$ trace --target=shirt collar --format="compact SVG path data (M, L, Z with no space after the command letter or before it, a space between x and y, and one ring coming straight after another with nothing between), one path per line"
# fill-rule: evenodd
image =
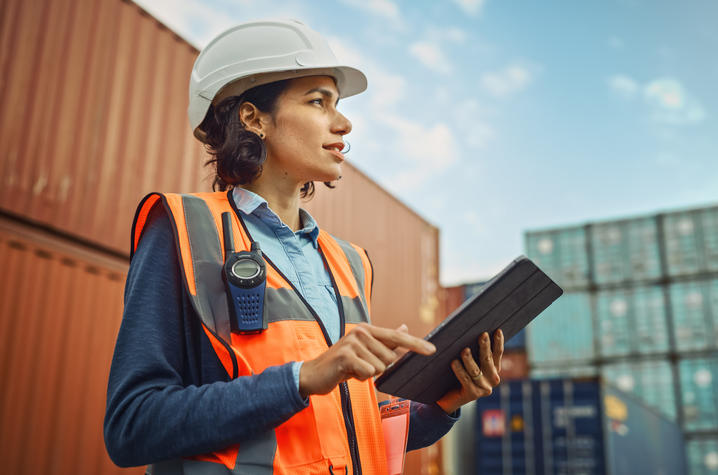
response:
M269 208L267 201L262 197L255 193L240 187L233 187L232 194L236 207L245 214L255 216L272 229L279 228L286 225L281 220L276 213ZM314 218L305 210L301 208L299 210L300 219L303 226L300 230L296 231L295 234L302 235L311 240L314 247L318 248L318 240L319 228Z

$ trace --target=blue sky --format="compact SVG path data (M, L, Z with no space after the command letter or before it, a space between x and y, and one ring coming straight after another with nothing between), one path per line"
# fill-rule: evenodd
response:
M143 7L195 46L202 47L216 34L238 22L268 17L297 18L325 35L341 61L360 67L369 76L368 92L342 101L340 108L354 123L348 160L441 229L441 281L446 285L489 278L523 250L523 233L528 230L718 203L718 0L501 1L496 0L410 1L384 0L301 1L239 0L136 0Z

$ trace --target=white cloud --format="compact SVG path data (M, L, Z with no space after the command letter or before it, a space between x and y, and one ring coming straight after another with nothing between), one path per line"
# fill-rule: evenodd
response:
M478 15L482 10L485 4L485 0L453 0L455 4L456 4L466 13L473 16Z
M350 46L340 38L336 37L328 37L327 40L336 56L339 61L350 66L356 67L363 71L368 79L368 94L370 102L373 106L384 108L393 106L399 102L404 97L406 89L407 81L403 76L389 72L380 67L374 62L369 60L356 49Z
M686 106L686 99L685 92L681 84L677 81L673 79L657 79L647 84L644 89L644 94L647 100L651 103L662 109L671 110L677 110Z
M491 113L489 107L480 106L474 99L462 100L462 102L454 108L456 128L459 132L462 139L469 147L476 149L484 148L496 135L496 131L485 118L486 115Z
M458 44L462 44L466 42L467 35L466 31L457 27L449 27L445 32L446 38L450 41Z
M643 91L645 99L653 111L651 117L655 121L674 125L694 123L700 122L705 119L706 113L700 103L688 93L680 82L673 78L660 78L652 81L645 85Z
M690 94L679 80L669 77L655 79L643 85L625 75L613 75L607 81L610 88L627 98L634 98L640 91L649 110L649 118L656 122L671 125L681 125L702 122L706 117L706 113L699 101Z
M622 49L624 46L624 40L616 36L613 36L609 38L608 43L609 46L615 49Z
M405 163L401 171L389 179L392 189L399 192L411 191L423 185L432 177L445 170L458 160L458 149L455 137L450 127L444 123L437 123L430 126L425 126L417 121L395 115L384 115L377 119L389 128L395 138L392 145L396 152L396 156L404 159Z
M625 75L614 75L608 78L608 84L611 89L622 95L626 97L633 97L638 90L639 86L637 82L631 78Z
M400 20L400 13L399 8L396 3L390 0L343 0L344 3L365 11L371 14L391 20Z
M423 41L419 41L411 44L408 51L425 66L434 71L442 74L446 74L450 73L452 69L451 65L438 45L433 42Z
M533 80L533 74L527 67L516 64L508 66L502 70L486 73L481 76L480 82L483 88L496 97L503 97L520 91L526 88Z

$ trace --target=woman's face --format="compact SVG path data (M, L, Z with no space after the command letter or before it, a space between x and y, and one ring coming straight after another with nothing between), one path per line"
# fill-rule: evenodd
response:
M339 151L343 148L343 136L349 133L352 127L351 122L337 110L338 91L333 78L326 76L310 76L292 80L287 88L278 98L272 119L263 122L267 152L266 172L269 168L280 171L284 179L288 179L300 184L310 181L335 181L341 176L341 167L344 157Z

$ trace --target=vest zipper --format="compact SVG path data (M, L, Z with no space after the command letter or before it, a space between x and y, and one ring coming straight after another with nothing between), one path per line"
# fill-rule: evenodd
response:
M345 381L339 384L342 407L342 412L347 434L354 475L362 475L361 467L355 427L354 428L353 413L348 385ZM328 346L332 346L332 342L324 325L316 312L294 285L268 257L264 252L261 253L263 257L291 287L313 316L321 330ZM333 275L329 270L330 277L337 301L340 318L340 338L345 334L345 319L343 306L340 294ZM250 241L254 241L233 200L230 189L228 192L228 199ZM325 256L319 245L319 253L328 271L330 268Z
M354 475L361 475L362 471L354 422L350 393L346 381L340 384L340 392L343 409L343 413L351 455ZM333 275L330 270L329 274L337 301L340 318L340 339L345 333L345 315L340 293ZM331 269L320 245L319 252L327 269Z

